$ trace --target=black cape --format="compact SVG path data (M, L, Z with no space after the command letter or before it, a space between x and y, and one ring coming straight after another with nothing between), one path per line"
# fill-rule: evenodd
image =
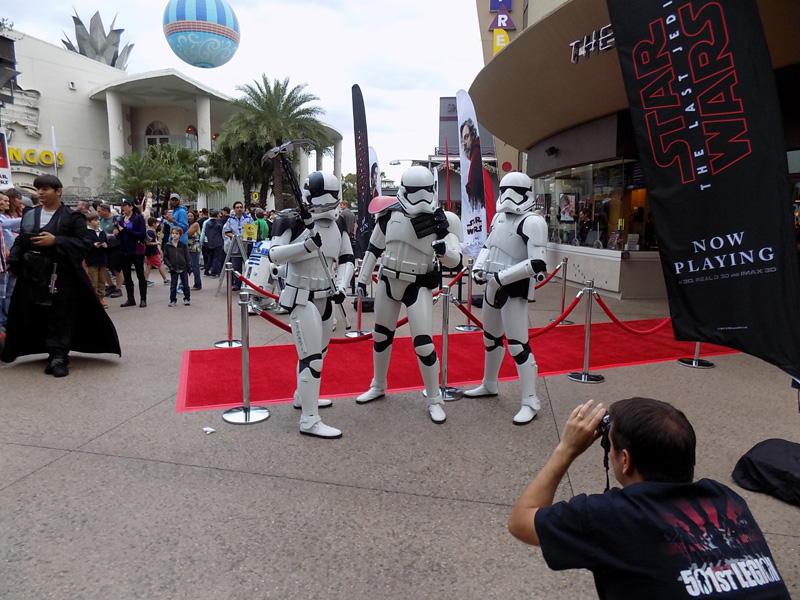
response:
M41 281L46 274L33 272L32 263L25 255L34 251L41 257L57 265L58 301L69 301L74 312L73 327L69 350L87 353L105 353L122 355L115 327L92 288L89 278L81 264L92 244L84 215L62 204L45 227L40 228L41 206L25 212L18 236L8 257L9 270L18 277L10 304L6 333L6 341L0 356L1 362L13 362L17 357L48 352L45 343L45 329L43 320L34 316L34 302L41 299ZM50 231L56 238L56 242L52 247L36 248L29 239L41 231Z

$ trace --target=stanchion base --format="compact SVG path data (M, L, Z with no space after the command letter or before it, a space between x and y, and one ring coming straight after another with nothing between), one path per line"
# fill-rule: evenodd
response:
M572 372L567 375L567 378L573 381L584 383L601 383L604 381L604 377L602 375L585 372Z
M215 343L214 346L216 348L234 348L243 346L241 340L223 340Z
M678 363L684 366L695 368L707 369L715 367L714 363L703 359L686 358L682 358L677 360Z
M460 332L470 332L480 330L480 327L479 327L475 325L460 325L455 327L456 330Z
M565 319L558 324L561 325L573 325L574 323L575 322ZM555 321L557 319L550 319L550 321L551 323Z
M461 389L453 387L448 387L444 389L440 388L444 401L447 402L459 400L463 397L463 392ZM423 388L422 395L427 398L427 392Z
M266 420L271 415L267 408L258 406L247 408L243 406L225 411L222 416L224 421L231 424L242 425L257 423Z
M345 337L351 338L358 337L369 334L371 332L367 331L352 331L345 333Z
M453 387L448 387L441 391L445 402L449 402L459 400L463 397L463 392L461 389Z

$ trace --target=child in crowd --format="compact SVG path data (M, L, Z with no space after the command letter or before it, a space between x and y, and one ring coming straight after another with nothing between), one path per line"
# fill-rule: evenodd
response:
M148 287L154 284L148 279L152 268L157 268L163 279L164 285L169 285L170 281L161 260L159 244L157 234L158 218L150 217L147 221L147 236L145 252L145 258L146 262L145 271L145 277L148 281Z
M86 269L93 288L103 307L107 309L108 307L104 301L105 291L106 274L108 262L107 251L107 236L100 225L100 218L97 212L90 210L86 216L87 226L90 231L90 237L92 246L85 258Z
M170 284L170 301L168 306L173 307L177 305L177 295L178 279L180 278L182 288L184 296L184 305L190 305L190 290L188 273L191 263L188 246L179 240L183 234L183 229L177 225L173 225L170 230L171 239L164 248L164 261L170 272L171 279Z

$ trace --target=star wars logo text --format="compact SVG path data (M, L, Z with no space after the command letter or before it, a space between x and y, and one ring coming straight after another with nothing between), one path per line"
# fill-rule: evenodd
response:
M690 2L679 6L671 0L662 5L666 13L664 17L650 23L649 37L638 42L633 49L632 58L654 161L662 169L678 170L683 184L696 182L702 191L711 187L711 178L752 152L742 100L737 93L738 76L733 54L729 48L729 32L722 6L715 2Z
M468 235L472 235L483 231L483 221L481 216L475 216L468 222L465 229Z

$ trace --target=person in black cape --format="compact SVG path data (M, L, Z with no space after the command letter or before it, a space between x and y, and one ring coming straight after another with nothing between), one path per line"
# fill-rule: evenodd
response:
M50 356L44 373L60 377L68 375L69 352L122 354L115 328L92 289L89 278L81 264L91 245L85 216L61 203L62 183L56 176L44 175L33 180L41 201L41 205L24 213L19 235L8 256L8 268L18 279L10 304L6 343L0 355L0 361L10 363L20 356L46 353Z

